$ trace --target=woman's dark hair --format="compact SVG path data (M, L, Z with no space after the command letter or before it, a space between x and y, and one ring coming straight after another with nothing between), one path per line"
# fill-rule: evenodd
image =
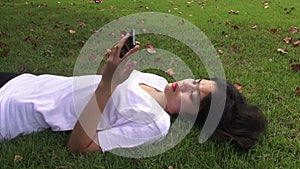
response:
M246 102L245 98L240 94L230 82L217 78L209 79L215 81L219 89L214 93L219 92L225 92L225 91L221 89L226 89L226 95L226 99L223 114L217 128L212 136L217 140L227 140L234 141L239 147L244 149L248 149L254 146L258 141L260 136L266 129L268 123L265 116L259 111L258 107L250 104ZM203 124L205 121L209 112L211 106L211 102L212 94L208 94L201 102L199 111L196 122L199 124Z

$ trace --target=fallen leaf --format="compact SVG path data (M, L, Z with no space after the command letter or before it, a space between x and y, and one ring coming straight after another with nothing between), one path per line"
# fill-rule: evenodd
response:
M76 4L72 2L73 3L70 3L71 6L75 6Z
M277 52L284 54L288 54L289 53L288 50L280 48L279 49L278 47Z
M297 87L295 92L294 95L295 96L300 95L300 87Z
M168 169L173 169L173 166L169 166Z
M220 55L223 55L224 53L224 51L220 49L216 52Z
M235 11L231 9L231 10L228 11L229 14L239 14L240 11Z
M258 25L254 25L253 27L252 25L252 29L256 29L254 30L258 29Z
M96 56L93 54L91 54L89 58L90 61L96 61Z
M155 58L154 63L158 63L161 59L162 58Z
M78 42L80 46L84 46L85 42L86 41L82 41Z
M287 15L291 13L295 8L293 7L291 8L290 9L290 10L286 12ZM288 8L283 9L286 11L287 9Z
M238 48L236 45L233 45L230 47L231 51L235 52Z
M236 90L240 93L242 93L242 85L240 83L236 83L232 86L234 86Z
M289 61L291 64L294 63L300 62L300 59L290 59Z
M146 28L143 28L141 29L142 33L143 33L147 32Z
M74 30L70 29L69 32L71 34L75 34L77 32Z
M238 30L240 28L236 25L233 26L234 30Z
M294 47L299 46L300 42L300 39L297 40L293 42Z
M55 24L54 28L57 29L59 29L61 26L59 24Z
M80 22L80 26L83 27L86 25L85 22Z
M15 155L14 158L14 162L19 162L23 160L23 157L19 155Z
M271 7L270 6L266 6L263 8L267 9Z
M231 21L226 21L225 24L227 25L231 25Z
M178 24L181 25L185 24L185 21L184 20L180 20Z
M300 64L292 64L291 67L291 69L296 71L300 71Z
M177 13L181 15L183 13L180 11Z
M0 54L0 57L3 57L7 55L10 51L9 49L7 49L3 50Z
M279 30L277 28L273 28L269 31L272 33L275 33Z
M291 37L286 37L282 40L287 44L290 44L292 39Z
M272 2L268 1L263 1L262 4L264 5L268 5Z
M7 46L8 45L3 42L0 42L0 47L2 48Z
M31 37L29 36L28 36L24 38L23 41L31 41Z
M289 32L294 34L298 33L299 29L299 28L295 26L291 26L289 30Z
M95 3L103 3L103 0L95 0Z
M165 73L171 76L172 76L176 74L172 68L171 68L167 70L166 69Z
M224 31L222 31L222 35L225 35L223 36L228 37L228 34Z
M146 51L147 49L148 53L153 54L157 53L156 52L153 46L154 45L148 44L146 44Z

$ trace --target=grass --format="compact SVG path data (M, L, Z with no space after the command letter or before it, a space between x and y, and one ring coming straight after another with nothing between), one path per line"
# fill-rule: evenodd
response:
M300 26L299 2L294 0L272 0L267 9L259 0L234 1L230 0L193 1L190 5L185 1L178 0L168 1L155 0L151 1L140 0L126 1L116 1L104 0L104 4L97 4L92 1L75 1L65 0L60 2L39 0L26 2L19 0L5 0L0 2L0 42L5 43L0 48L0 71L27 72L38 74L47 73L72 76L74 65L82 47L80 41L87 41L94 32L104 25L122 16L135 13L155 11L171 14L184 18L201 29L211 41L215 48L223 50L225 54L219 56L223 64L227 79L233 82L237 82L243 84L243 93L250 102L258 105L269 121L269 127L266 133L256 147L247 152L241 151L228 143L216 143L212 139L203 144L198 144L199 131L194 129L175 147L164 153L150 158L133 159L119 156L109 153L104 154L94 153L76 156L69 154L66 148L69 132L55 132L47 131L20 137L14 140L0 144L0 168L145 168L167 168L171 166L175 168L300 168L299 96L294 96L296 87L300 86L299 79L299 73L290 69L289 59L299 59L300 53L300 47L294 47L290 44L285 44L282 39L288 36L299 40L300 34L293 34L289 32L290 26ZM189 49L177 43L173 43L172 39L160 36L141 36L139 40L143 44L150 43L159 48L173 50L187 63L191 66L198 76L207 74L202 68L198 71L201 63L192 61ZM289 53L285 55L276 52L277 48L289 49ZM24 158L19 161L14 161L16 154ZM231 9L240 13L238 14L228 14ZM69 34L70 29L77 31L75 34ZM237 46L237 50L231 50L232 45ZM270 32L274 27L278 31L275 33ZM258 25L258 29L252 29L253 25Z

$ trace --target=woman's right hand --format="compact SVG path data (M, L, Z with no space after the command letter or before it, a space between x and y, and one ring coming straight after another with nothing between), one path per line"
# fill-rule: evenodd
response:
M121 83L127 79L135 67L137 63L133 60L131 63L130 58L134 55L132 54L139 50L139 45L137 45L126 53L122 59L120 56L121 50L122 48L129 36L129 34L125 35L127 36L122 37L120 41L111 49L110 55L109 55L105 64L100 71L102 75L102 80L100 81L107 85L111 85L112 89L114 89Z

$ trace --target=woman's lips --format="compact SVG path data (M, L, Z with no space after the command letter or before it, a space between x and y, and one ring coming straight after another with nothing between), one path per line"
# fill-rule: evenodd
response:
M173 92L174 91L175 91L178 86L178 84L179 83L176 82L172 83Z

